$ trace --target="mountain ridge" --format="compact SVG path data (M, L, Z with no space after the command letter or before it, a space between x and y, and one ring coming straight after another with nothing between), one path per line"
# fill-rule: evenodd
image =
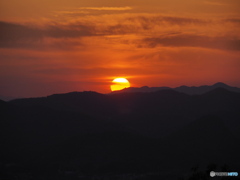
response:
M191 95L198 95L203 94L212 90L216 88L224 88L230 91L235 92L240 92L240 88L236 87L233 87L221 82L218 82L212 85L208 85L196 86L187 86L183 85L175 88L165 87L150 87L146 86L138 87L133 87L125 88L125 89L114 92L112 92L113 94L116 93L135 92L154 92L160 90L169 89L176 90L176 91Z
M222 114L225 112L226 116L229 116L229 112L237 111L239 105L240 107L240 93L232 92L219 87L202 95L190 95L171 89L166 89L148 93L139 92L131 93L102 94L94 92L78 92L54 95L40 98L35 98L19 99L13 100L7 103L23 108L28 109L36 108L35 109L47 107L48 108L59 111L66 111L89 115L91 117L104 119L107 121L117 122L126 126L133 130L134 129L139 132L144 132L145 135L156 136L161 136L169 133L177 128L182 126L200 116L205 115L208 113L218 114ZM148 118L151 123L150 124L147 120ZM175 120L179 118L179 122Z
M65 179L77 179L77 176L98 173L113 174L138 173L154 173L161 177L156 179L177 179L175 178L163 178L164 174L176 169L180 170L174 174L178 177L183 171L188 172L196 163L203 164L215 163L221 165L225 163L231 167L239 167L239 157L240 145L239 141L240 117L239 109L240 105L240 93L230 91L222 87L217 87L212 90L200 95L191 95L171 89L164 89L152 92L142 92L120 93L102 94L95 92L74 92L63 94L56 94L46 97L18 99L7 102L0 101L0 125L1 134L0 139L1 153L0 162L4 167L14 171L14 168L23 167L25 171L35 177L55 176L51 179L61 179L62 175L60 169L68 169L75 173L74 178L69 177ZM17 165L9 167L11 163Z

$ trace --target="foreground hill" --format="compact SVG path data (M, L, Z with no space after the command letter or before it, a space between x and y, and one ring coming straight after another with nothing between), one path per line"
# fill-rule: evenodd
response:
M102 121L120 124L130 130L136 132L149 136L158 137L164 136L187 124L192 121L209 114L220 116L226 123L228 127L236 133L238 133L238 129L240 126L238 120L240 116L239 110L240 104L240 93L231 92L222 88L218 88L201 95L189 95L172 90L164 90L148 93L122 93L106 95L93 92L76 92L64 94L58 94L46 97L39 98L17 99L9 102L10 104L27 109L41 110L47 108L57 111L81 113Z
M0 101L1 135L0 139L1 147L1 155L0 160L2 179L12 179L16 178L31 179L91 179L95 178L102 179L119 179L120 175L124 179L176 179L184 173L188 178L189 170L196 165L203 167L211 163L221 166L227 164L234 172L240 166L239 162L240 142L239 144L240 116L239 110L240 104L240 93L232 92L222 88L217 88L204 94L198 95L189 95L172 90L164 90L148 93L137 92L133 93L121 93L105 95L94 92L76 92L64 94L59 94L40 98L18 99L8 102Z

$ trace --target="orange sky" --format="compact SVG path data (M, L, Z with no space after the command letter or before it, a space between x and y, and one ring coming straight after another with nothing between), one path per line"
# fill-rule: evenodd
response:
M209 85L221 81L233 86L240 86L240 0L186 0L182 1L176 0L125 0L118 2L107 0L93 0L89 1L69 0L1 0L0 5L0 95L19 97L44 96L56 93L90 90L105 93L110 92L110 85L113 78L118 77L127 77L132 86L166 86L175 87L181 85Z

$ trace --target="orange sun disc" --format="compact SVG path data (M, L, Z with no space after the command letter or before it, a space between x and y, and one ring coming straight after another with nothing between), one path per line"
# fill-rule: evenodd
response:
M125 88L129 88L130 86L130 85L129 81L125 78L116 78L112 81L112 85L110 86L111 90L112 91L116 91L121 90Z

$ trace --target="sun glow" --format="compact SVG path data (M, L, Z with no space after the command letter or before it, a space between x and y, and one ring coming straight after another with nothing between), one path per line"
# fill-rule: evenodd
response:
M122 90L122 89L130 87L130 85L129 81L125 78L116 78L112 81L112 85L110 86L111 90L111 91L115 91Z

